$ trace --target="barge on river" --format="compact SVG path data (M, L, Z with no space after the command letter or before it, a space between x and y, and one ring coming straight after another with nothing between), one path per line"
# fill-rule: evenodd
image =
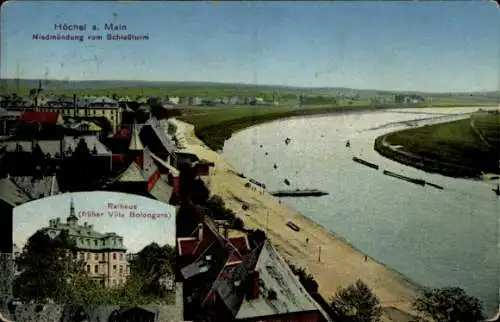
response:
M328 195L328 192L323 191L315 189L297 189L293 190L280 190L272 192L271 191L271 195L279 197L305 197L314 196L318 197L321 196Z
M413 178L401 175L384 169L383 174L386 175L402 180L413 183L418 185L425 186L426 182L425 180Z
M353 157L352 159L353 161L369 167L378 170L379 168L379 166L370 162L364 160L356 157Z

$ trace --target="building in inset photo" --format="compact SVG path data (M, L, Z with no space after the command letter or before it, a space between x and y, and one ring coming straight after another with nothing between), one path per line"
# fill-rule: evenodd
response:
M77 250L77 259L83 260L85 264L85 270L93 280L106 287L121 285L125 283L126 278L130 272L130 268L127 259L126 249L123 243L123 236L120 236L113 232L102 233L96 230L93 225L86 222L81 223L76 215L73 200L69 206L69 214L64 223L59 216L54 219L50 219L48 225L39 230L52 238L57 237L62 231L66 231L76 244Z
M13 216L13 243L18 246L19 251L15 261L15 276L12 287L13 297L18 298L22 301L33 301L48 303L72 303L77 304L93 302L97 305L110 305L127 303L138 305L171 304L175 302L175 213L175 207L146 197L106 191L95 191L56 195L26 203L15 208Z

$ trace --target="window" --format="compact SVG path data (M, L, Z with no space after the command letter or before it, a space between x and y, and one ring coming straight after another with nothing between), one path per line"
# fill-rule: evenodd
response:
M102 259L104 262L105 258L105 253L102 253Z
M116 280L112 280L113 286L116 286L117 282Z
M123 265L120 265L119 267L119 271L120 275L123 274Z
M91 270L91 266L89 265L87 265L87 272L91 273L90 272Z
M113 272L116 272L117 266L115 265L113 265Z
M95 265L94 270L95 273L98 273L99 269L98 270L98 265Z
M117 256L116 258L116 253L113 253L113 260L116 260Z
M95 256L95 260L98 260L99 258L99 254L96 253Z
M90 260L91 258L91 254L89 253L87 253L87 260Z
M120 260L123 260L123 253L120 253L120 258L119 256Z
M98 244L98 241L96 240L94 240L94 244L97 248Z

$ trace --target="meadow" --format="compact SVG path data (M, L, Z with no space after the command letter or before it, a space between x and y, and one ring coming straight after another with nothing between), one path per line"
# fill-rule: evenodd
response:
M478 172L498 173L499 151L498 137L500 137L500 119L498 115L485 115L481 116L474 116L468 119L439 124L431 125L394 132L383 136L388 144L401 146L400 151L408 152L420 158L424 158L445 164L474 169ZM387 151L379 146L380 152L390 158L394 158L394 153ZM417 167L422 167L421 160L416 159L407 161ZM475 129L470 122L474 119L476 124Z

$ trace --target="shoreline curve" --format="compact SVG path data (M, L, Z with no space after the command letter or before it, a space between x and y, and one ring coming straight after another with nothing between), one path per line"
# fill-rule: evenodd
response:
M290 207L280 203L278 199L261 188L252 189L245 187L249 179L239 177L236 170L223 159L221 155L211 149L195 135L195 126L175 119L177 131L181 131L187 142L184 149L179 152L196 154L200 159L206 159L215 163L215 167L208 177L203 178L209 187L211 193L221 196L228 208L234 211L248 229L259 229L267 233L268 237L285 258L295 265L305 268L315 279L319 285L319 293L327 300L336 293L339 287L345 287L359 279L363 280L373 291L379 297L382 307L393 307L405 312L414 314L411 303L424 287L406 277L401 273L370 257L362 252L342 237L326 229L319 224ZM298 232L291 231L284 223L292 221L302 229ZM247 210L242 210L242 201L250 206Z

